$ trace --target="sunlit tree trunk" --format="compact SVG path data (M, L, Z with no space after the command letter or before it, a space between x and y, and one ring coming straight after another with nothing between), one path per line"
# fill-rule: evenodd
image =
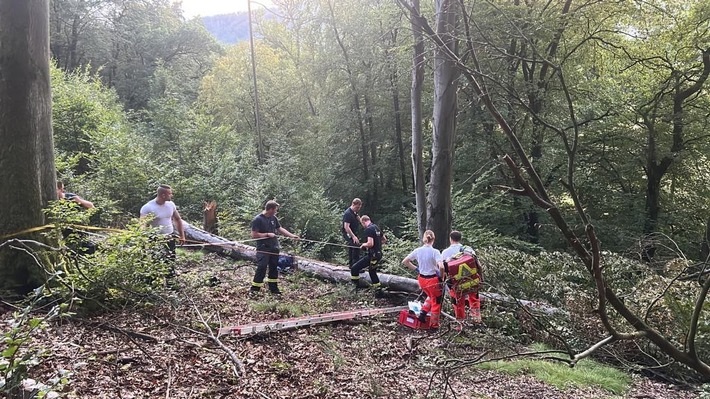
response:
M51 112L51 101L49 59L49 0L0 0L0 86L0 182L3 188L0 192L0 237L45 224L42 209L50 199L56 198ZM39 271L31 267L34 263L30 257L20 251L5 249L0 251L0 288L21 291L41 281Z
M704 88L710 73L710 49L706 49L701 52L702 66L701 73L692 79L688 79L679 71L673 71L678 76L683 76L683 80L678 77L673 95L672 133L670 147L665 152L660 148L661 144L657 138L660 134L656 120L660 119L655 113L655 109L643 110L641 113L647 132L646 161L644 169L647 176L644 233L648 235L657 232L659 219L662 210L661 201L661 191L663 180L671 166L675 163L677 158L685 149L685 115L686 101ZM644 257L653 258L654 248L645 248ZM658 99L663 98L659 94Z
M701 261L707 262L710 261L710 218L708 218L706 225L706 230L704 235L704 239L701 245Z
M430 190L428 195L427 224L428 228L434 231L436 238L435 247L444 248L448 242L447 238L451 227L452 217L452 207L451 193L454 144L456 124L458 78L460 73L455 61L448 54L457 52L456 24L458 13L457 3L452 0L436 0L436 31L446 49L437 46L435 50L434 90L435 95L433 117L432 160L430 183Z
M420 5L419 0L412 0L412 5L414 12L410 14L414 40L411 97L412 149L413 182L414 186L417 215L418 234L421 239L426 228L427 216L425 176L423 156L422 111L422 90L424 75L424 47L422 27L419 17L420 13Z
M390 75L390 81L392 93L392 98L393 110L395 121L395 135L398 153L400 174L402 191L407 192L408 187L407 180L407 176L405 162L404 147L402 129L399 89L397 85L398 74L395 65L391 74Z

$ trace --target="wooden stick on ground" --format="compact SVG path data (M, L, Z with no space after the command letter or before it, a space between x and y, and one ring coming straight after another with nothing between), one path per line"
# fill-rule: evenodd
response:
M214 335L212 329L204 318L192 299L186 296L194 311L198 316L206 331L205 335L214 343L228 355L233 364L232 370L235 376L245 376L246 372L245 368L242 362L238 359L236 355L231 349L224 345L218 337Z

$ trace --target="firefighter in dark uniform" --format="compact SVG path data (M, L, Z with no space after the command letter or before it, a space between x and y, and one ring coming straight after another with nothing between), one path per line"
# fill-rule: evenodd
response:
M271 200L266 203L264 210L251 221L251 237L255 239L259 239L256 244L257 252L257 269L251 286L250 293L255 295L264 285L264 277L268 274L266 281L270 292L276 295L282 294L278 287L278 265L280 246L278 239L275 237L277 232L294 239L299 239L299 236L293 234L281 226L275 215L278 211L279 205L276 201Z
M362 206L362 201L358 198L354 198L350 207L347 208L343 214L341 230L344 239L348 246L348 258L349 256L348 266L352 269L353 265L360 259L360 242L357 235L361 221L360 217L358 213Z
M360 282L360 272L367 268L369 273L373 288L380 290L381 286L376 270L379 263L382 259L382 244L386 243L386 238L377 225L372 222L369 216L363 215L360 220L365 227L365 236L367 241L361 244L360 249L367 250L367 254L354 264L351 270L351 279L357 288L361 288L364 286Z

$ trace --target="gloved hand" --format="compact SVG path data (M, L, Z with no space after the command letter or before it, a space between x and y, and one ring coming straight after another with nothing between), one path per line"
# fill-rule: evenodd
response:
M455 296L454 298L452 295L451 300L452 305L456 305L457 304L457 300Z

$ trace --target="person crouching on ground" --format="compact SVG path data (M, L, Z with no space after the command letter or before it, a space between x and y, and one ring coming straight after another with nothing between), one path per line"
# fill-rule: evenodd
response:
M408 256L403 259L402 263L412 270L418 270L418 282L422 290L427 296L419 315L419 319L422 323L426 322L426 315L430 314L430 320L429 324L431 328L438 328L443 296L442 285L439 276L441 275L443 267L441 253L431 245L435 242L435 235L433 231L427 230L422 237L423 245L411 252ZM416 260L416 265L412 262Z
M365 229L364 235L367 241L361 244L360 248L367 251L366 255L356 262L351 269L351 280L355 285L356 288L365 288L360 282L360 278L359 274L367 267L369 274L373 288L379 291L381 287L380 281L376 271L378 265L381 261L383 256L382 249L382 244L386 243L387 239L378 226L372 222L369 216L363 215L360 219Z
M268 269L267 285L270 292L275 295L282 294L278 287L278 265L280 246L278 239L275 237L277 232L293 239L299 239L300 237L291 233L280 225L279 221L275 215L278 211L279 205L276 201L270 200L265 205L264 210L253 219L251 223L251 237L258 240L256 244L257 254L257 267L250 290L250 295L256 295L264 285L264 278L267 274Z

